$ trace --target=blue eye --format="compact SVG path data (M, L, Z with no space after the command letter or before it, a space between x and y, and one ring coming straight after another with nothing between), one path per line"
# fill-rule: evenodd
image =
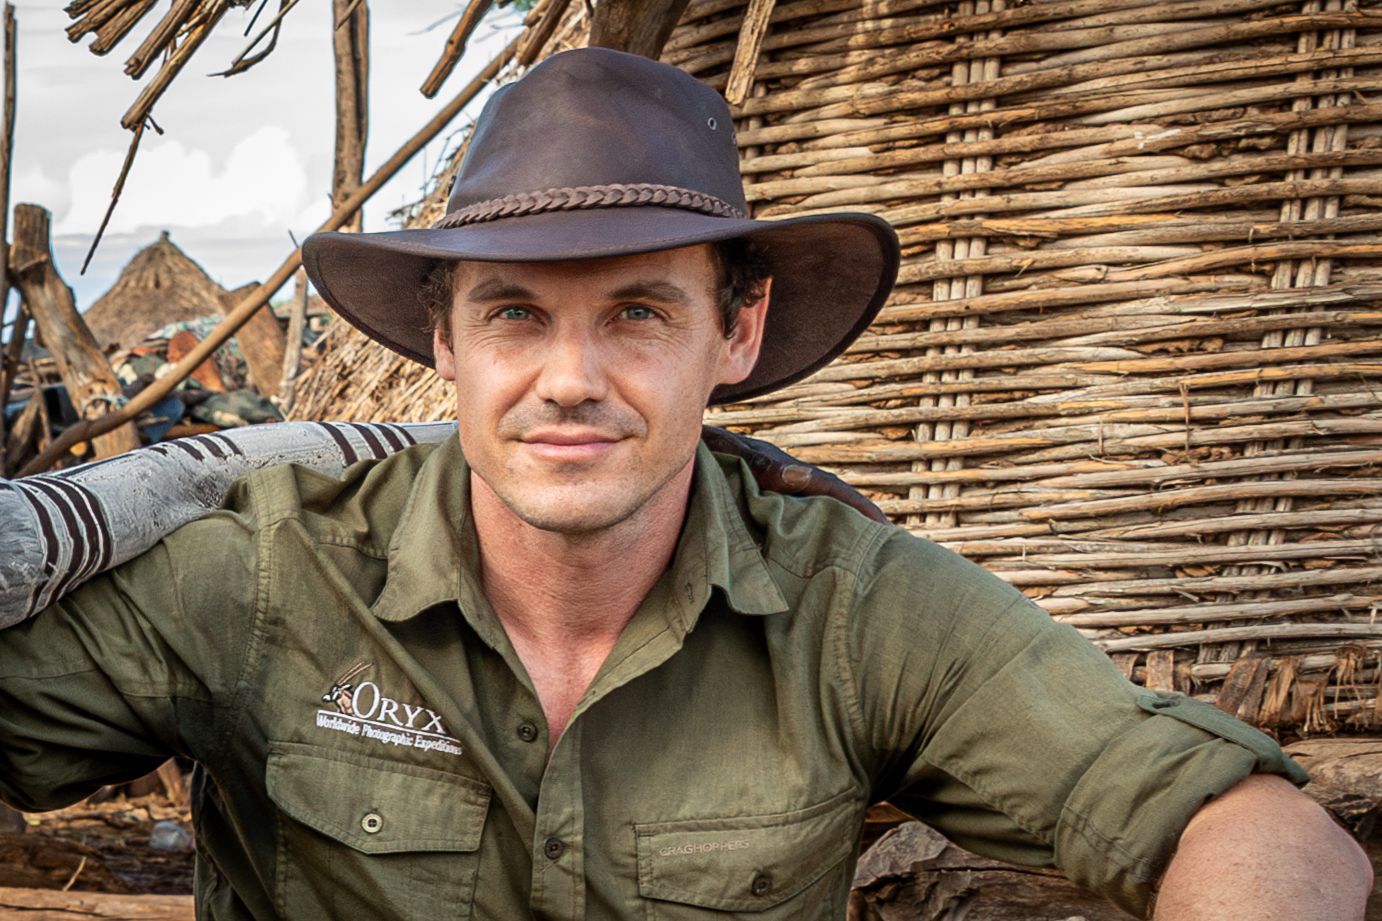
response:
M498 312L497 316L502 319L507 320L525 320L530 318L531 314L528 308L522 307L513 306L503 308Z
M639 305L633 305L623 309L623 314L627 319L640 320L654 319L657 315L655 311L648 307Z

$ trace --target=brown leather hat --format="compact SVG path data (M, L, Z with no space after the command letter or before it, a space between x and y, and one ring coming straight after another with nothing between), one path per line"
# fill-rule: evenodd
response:
M432 229L363 234L319 233L305 241L302 258L310 278L324 299L348 321L390 349L430 366L432 335L419 292L427 273L438 260L529 262L577 260L631 254L750 236L764 249L774 280L764 341L758 365L744 382L716 390L712 402L730 402L772 391L805 377L834 359L871 322L892 288L899 262L898 237L884 220L866 213L838 213L769 221L750 220L738 167L738 154L729 108L717 92L675 67L612 50L590 47L554 55L493 95L479 116L444 216Z

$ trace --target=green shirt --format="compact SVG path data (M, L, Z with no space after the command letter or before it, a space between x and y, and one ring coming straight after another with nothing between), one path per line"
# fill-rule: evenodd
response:
M291 466L261 471L237 483L223 511L181 529L146 554L83 587L29 623L0 634L0 796L25 809L57 808L109 783L146 773L171 752L196 759L197 905L202 919L712 918L725 911L760 919L842 918L866 806L888 798L972 850L1010 861L1056 866L1139 912L1192 812L1253 769L1304 777L1268 738L1198 702L1138 690L1072 629L1057 625L1012 587L945 549L867 519L833 500L762 494L741 462L700 449L690 506L673 562L623 632L548 759L547 727L530 680L483 594L468 507L468 470L455 440L352 467L340 481Z

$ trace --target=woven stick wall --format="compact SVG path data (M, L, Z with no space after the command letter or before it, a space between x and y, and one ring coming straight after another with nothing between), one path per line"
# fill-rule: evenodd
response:
M1382 13L1377 2L1226 0L1048 0L1023 4L998 0L802 0L783 4L702 0L692 4L663 57L743 100L738 129L750 199L758 217L842 209L874 210L898 226L906 250L899 289L873 329L836 364L784 392L710 413L712 421L760 435L843 475L903 524L986 565L1018 585L1054 616L1081 629L1139 684L1200 694L1265 727L1311 732L1382 725L1382 579L1382 308L1382 102ZM425 376L338 329L298 414L323 418L446 418L450 396ZM581 5L573 5L562 40L579 40ZM769 22L758 55L752 54L757 21Z

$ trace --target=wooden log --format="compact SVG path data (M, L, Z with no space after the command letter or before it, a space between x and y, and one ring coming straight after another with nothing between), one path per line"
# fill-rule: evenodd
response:
M859 861L849 903L848 921L1012 921L1038 919L1081 919L1085 921L1128 921L1129 916L1105 899L1076 887L1056 870L1014 866L979 856L963 850L920 822L906 822L887 833Z
M19 204L14 212L14 241L9 254L11 270L44 343L57 362L58 370L73 403L84 416L91 411L101 412L112 408L104 403L121 395L121 386L105 359L96 340L77 312L72 292L59 275L53 262L50 239L50 214L38 205ZM133 423L126 424L94 439L97 457L106 457L139 447L139 435Z
M133 918L142 921L193 921L196 915L193 896L141 895L120 895L91 892L65 892L55 889L0 888L0 921L68 921L76 917L93 920L128 921Z
M599 0L595 7L590 29L589 45L593 47L607 47L655 59L659 58L673 29L688 5L689 0Z

